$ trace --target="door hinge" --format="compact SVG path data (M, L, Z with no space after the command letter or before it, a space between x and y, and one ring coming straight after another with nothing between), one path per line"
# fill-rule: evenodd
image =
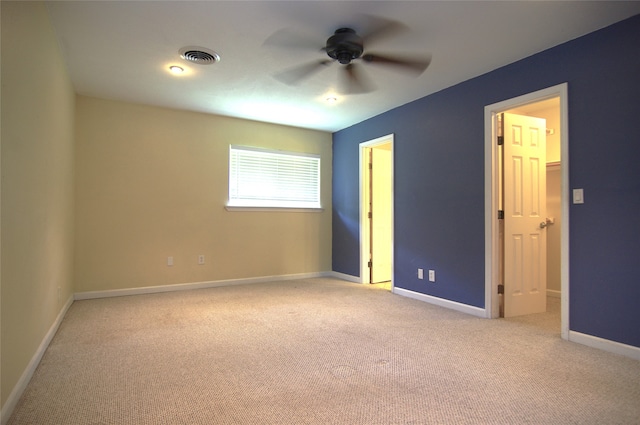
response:
M372 162L369 162L368 166L369 170L372 170L373 164Z
M502 210L498 210L498 219L500 220L504 219L504 211Z
M504 294L504 284L499 284L498 287L498 294Z
M371 219L372 217L372 212L368 212L368 218Z
M373 267L372 266L372 261L370 260L367 265L368 265L369 268Z
M501 146L504 144L504 137L502 136L498 136L497 139L497 143L500 147Z

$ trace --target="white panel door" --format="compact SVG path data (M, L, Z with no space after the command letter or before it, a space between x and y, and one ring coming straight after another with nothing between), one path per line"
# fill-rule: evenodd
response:
M542 119L504 113L504 174L503 197L504 207L504 316L509 317L544 312L546 310L546 121Z
M371 258L372 264L371 283L377 283L391 281L392 275L391 264L392 248L392 217L391 213L392 191L392 154L389 149L374 147L372 151L372 171L371 200L372 222L371 231L372 247Z

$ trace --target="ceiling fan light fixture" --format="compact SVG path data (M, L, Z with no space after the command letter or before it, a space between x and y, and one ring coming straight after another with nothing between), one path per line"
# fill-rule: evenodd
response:
M343 65L349 64L351 60L359 58L363 52L363 40L352 28L341 28L335 31L334 35L329 38L326 43L326 51L328 56L339 61Z
M353 55L348 51L337 52L336 59L342 64L349 64L353 58Z

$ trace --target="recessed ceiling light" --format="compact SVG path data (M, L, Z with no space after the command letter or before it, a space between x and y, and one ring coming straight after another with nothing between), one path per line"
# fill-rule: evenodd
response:
M336 103L338 99L334 96L330 96L325 99L327 103L332 104Z
M184 68L178 66L172 65L174 66L170 66L169 69L172 73L176 74L180 74L184 72Z

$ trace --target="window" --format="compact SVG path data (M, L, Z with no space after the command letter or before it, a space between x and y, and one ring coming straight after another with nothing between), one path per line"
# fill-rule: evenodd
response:
M229 207L305 208L321 209L320 200L320 155L287 152L232 145L230 149L229 174Z

